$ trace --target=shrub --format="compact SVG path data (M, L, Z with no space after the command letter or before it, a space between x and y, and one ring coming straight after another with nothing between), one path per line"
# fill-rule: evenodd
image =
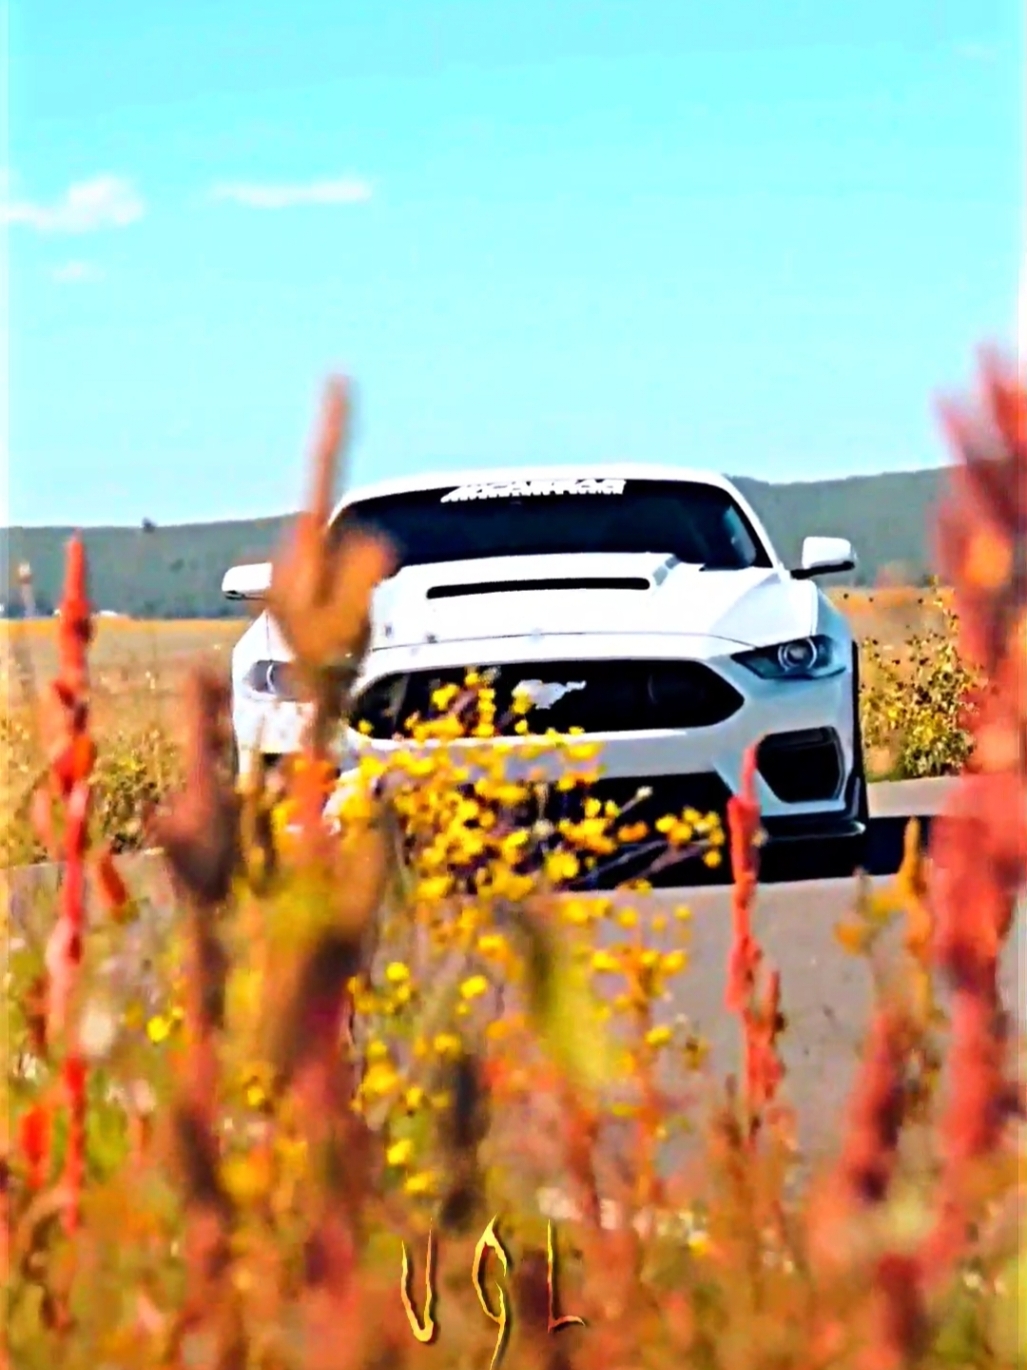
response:
M957 775L970 757L972 738L969 720L982 683L979 674L965 660L959 649L959 621L949 601L936 590L928 603L941 618L941 627L914 634L908 642L888 656L875 638L862 643L862 676L861 707L864 747L888 758L887 773L892 780Z
M129 716L124 721L100 733L97 763L92 778L92 825L96 840L109 843L115 852L136 850L145 845L145 817L182 778L180 747L167 729L157 721ZM0 811L0 867L8 868L48 858L45 841L30 819L33 796L46 769L46 753L27 710L19 708L0 719L0 755L3 765L5 796Z
M2 1225L8 1260L6 1350L17 1367L209 1366L286 1368L495 1365L508 1340L511 1363L533 1367L1023 1365L1021 1189L1008 1122L1022 1110L996 972L1025 872L1023 749L1025 703L1018 676L1027 609L1015 569L1027 522L1012 496L1027 473L1027 399L992 371L987 395L1007 437L1001 466L983 471L970 445L943 542L968 644L994 686L970 724L989 771L964 778L932 841L933 876L914 840L892 891L866 895L839 938L886 970L838 1156L812 1178L797 1162L786 1107L781 989L753 930L759 827L751 759L729 810L733 933L724 1009L738 1019L743 1052L737 1083L718 1090L710 1117L678 1103L676 1081L702 1067L702 1043L659 1019L663 985L686 969L682 922L647 907L644 883L613 899L567 889L595 861L612 860L631 818L587 803L592 758L575 739L539 739L537 753L583 801L581 817L551 831L524 812L525 782L494 761L487 685L475 680L414 726L407 754L334 793L324 751L367 636L368 599L388 551L362 540L326 547L322 520L342 413L336 396L319 449L313 502L277 563L271 598L315 707L308 748L289 776L285 801L271 800L258 774L238 796L226 779L226 688L204 672L189 682L182 785L152 823L175 893L170 905L134 901L109 850L91 844L88 808L96 762L85 710L90 625L82 546L71 543L61 622L61 673L47 697L54 748L33 820L64 860L58 911L34 906L13 931L8 969L10 1134L4 1136ZM716 860L720 829L700 815L679 814L658 825L660 841ZM687 1124L702 1134L701 1167L667 1177L659 1152L672 1130ZM906 930L900 954L884 962L879 931L897 914ZM563 1191L560 1222L540 1211L540 1185ZM83 895L89 864L100 916L87 928ZM936 968L951 991L947 1014L933 1000Z

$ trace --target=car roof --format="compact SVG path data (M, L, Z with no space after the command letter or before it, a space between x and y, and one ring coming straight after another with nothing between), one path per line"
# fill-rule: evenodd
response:
M511 467L491 467L427 473L389 479L354 488L339 501L333 513L333 518L352 504L380 497L485 483L587 479L601 480L612 479L654 480L704 484L726 490L736 497L740 494L728 478L712 471L657 464L615 462L594 464L542 465Z

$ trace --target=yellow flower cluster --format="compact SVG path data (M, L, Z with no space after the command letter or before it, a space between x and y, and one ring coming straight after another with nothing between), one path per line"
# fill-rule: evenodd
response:
M636 846L653 853L695 854L712 867L721 861L725 838L719 819L687 808L646 823L639 816L648 789L621 806L594 795L599 748L578 730L564 734L532 727L528 695L514 698L511 717L498 718L496 692L481 672L469 671L462 682L439 686L431 696L431 717L406 719L403 735L387 745L359 748L355 768L338 780L326 806L343 844L386 806L394 817L404 858L397 898L383 911L374 968L352 979L360 1078L354 1106L387 1135L386 1160L409 1195L433 1197L440 1166L432 1151L432 1116L450 1103L440 1075L465 1052L467 1040L479 1040L495 1063L526 1049L523 951L510 940L505 910L557 894L551 907L566 933L597 1021L625 1014L637 1044L626 1059L633 1069L663 1050L678 1050L693 1064L699 1049L677 1028L654 1020L655 1007L688 963L682 946L655 947L665 933L688 919L688 909L647 908L606 895L573 893L574 884ZM253 1066L243 1072L241 1090L248 1108L270 1108L270 1081ZM252 1012L259 976L243 970L230 987L231 1002ZM527 1093L533 1086L531 1069L510 1067L498 1072L508 1090ZM548 800L554 792L570 796L569 815L550 822ZM283 839L295 817L288 801L274 809L276 832ZM620 887L642 898L650 888L644 879ZM612 974L620 981L612 991L603 980Z

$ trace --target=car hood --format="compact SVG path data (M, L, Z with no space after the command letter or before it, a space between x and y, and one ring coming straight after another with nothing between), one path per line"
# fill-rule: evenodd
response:
M792 580L776 568L753 568L737 571L707 571L661 554L583 555L483 559L405 568L380 586L374 597L372 649L549 635L687 635L721 639L735 647L758 647L810 634L815 628L817 590L811 582ZM268 646L271 657L288 660L290 654L274 622L267 619Z
M815 629L817 590L810 582L794 581L776 568L754 568L738 571L707 571L661 554L548 556L485 559L404 568L379 588L375 595L372 649L553 634L692 635L719 638L736 646L756 647L808 634Z

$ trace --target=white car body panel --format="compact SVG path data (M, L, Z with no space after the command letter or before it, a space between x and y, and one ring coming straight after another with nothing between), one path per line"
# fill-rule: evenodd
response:
M773 567L741 571L705 572L659 555L581 555L502 558L404 568L378 591L374 647L415 646L433 638L443 643L491 637L526 637L554 632L591 636L608 632L613 624L619 632L676 637L684 627L690 635L711 635L745 647L813 632L817 593L811 582L784 581ZM642 596L637 590L545 590L441 600L426 599L426 592L434 587L562 577L635 577L650 580L652 591Z
M732 658L739 652L817 635L832 637L842 654L853 651L847 620L810 579L794 579L782 563L754 511L728 480L712 473L657 466L619 465L596 468L564 467L455 473L387 481L353 492L335 508L333 519L353 504L381 496L438 489L441 494L483 483L513 483L521 494L525 482L657 480L697 482L728 491L768 553L771 566L711 572L678 561L664 551L497 557L404 567L375 592L371 647L362 667L357 692L387 675L415 671L525 663L525 678L543 678L545 662L639 660L705 662L743 696L742 708L713 726L667 730L646 729L643 717L632 730L587 735L600 745L603 776L644 779L714 772L733 793L738 787L743 753L769 733L826 728L835 730L846 783L853 773L858 740L851 665L825 678L784 682L764 679ZM266 611L244 633L233 653L233 718L241 758L254 748L270 755L288 754L299 748L305 715L303 706L258 695L245 682L255 661L289 661L289 651ZM851 812L847 783L834 798L785 804L758 774L757 791L766 818ZM513 589L429 599L437 589L599 577L634 580L644 588ZM365 748L385 756L401 743L349 734L340 743L339 766L348 767ZM513 770L527 740L503 738ZM589 501L606 495L582 496L582 517L588 518Z

